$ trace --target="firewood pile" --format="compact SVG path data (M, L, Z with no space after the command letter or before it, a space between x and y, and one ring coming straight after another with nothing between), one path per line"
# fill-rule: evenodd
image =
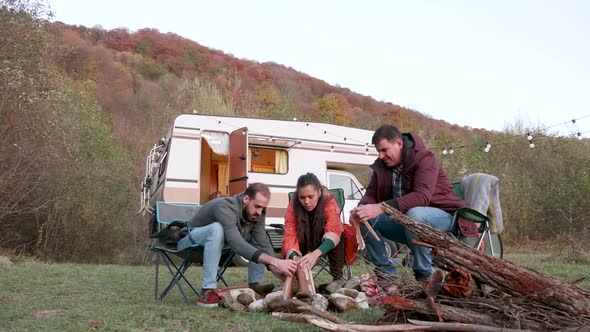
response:
M405 275L395 281L398 286L394 292L382 293L370 300L371 306L382 306L385 310L385 315L372 325L350 324L338 318L324 315L320 317L307 314L273 313L278 319L308 323L329 331L512 331L516 330L551 331L557 330L578 331L590 331L590 291L576 286L581 280L569 283L485 254L467 246L448 235L435 230L426 225L417 223L400 212L385 205L386 212L417 235L421 244L432 248L432 257L436 265L449 271L444 278L442 271L436 271L428 284L421 284Z

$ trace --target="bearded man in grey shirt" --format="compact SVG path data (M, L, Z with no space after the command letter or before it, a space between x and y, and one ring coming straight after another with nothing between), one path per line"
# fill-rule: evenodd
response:
M248 282L251 286L259 283L263 278L265 266L280 279L290 276L296 271L297 265L296 261L274 257L274 252L265 230L265 212L270 200L270 192L267 185L260 183L251 183L245 191L232 197L218 198L204 204L190 221L191 232L178 242L178 249L183 249L193 245L204 246L202 282L203 291L198 301L198 305L209 306L216 306L220 299L214 291L217 287L216 277L217 269L225 242L229 244L232 251L250 261L248 268Z

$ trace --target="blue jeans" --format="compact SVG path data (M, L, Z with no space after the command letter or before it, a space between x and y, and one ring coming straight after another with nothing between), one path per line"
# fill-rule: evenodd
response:
M192 229L190 233L179 241L177 245L177 249L182 250L193 245L198 245L203 247L202 289L217 289L217 283L216 279L219 263L224 245L225 239L222 224L215 222L208 225ZM251 283L259 282L263 279L265 267L263 264L258 264L250 262L248 268L248 282Z
M414 258L413 269L415 271L432 272L432 259L430 255L431 249L424 247L410 244L410 241L417 238L415 234L410 232L402 225L391 220L390 215L382 214L368 221L380 238L379 242L370 234L365 226L361 225L362 232L370 259L375 264L377 272L397 274L394 266L387 257L383 238L408 245ZM405 214L417 222L426 224L442 232L447 232L451 230L453 216L441 209L430 207L416 207L407 211Z

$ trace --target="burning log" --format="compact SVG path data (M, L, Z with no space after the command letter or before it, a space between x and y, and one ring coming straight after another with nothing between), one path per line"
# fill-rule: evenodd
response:
M451 236L441 232L425 224L418 223L387 204L383 204L385 212L391 216L393 221L400 223L416 235L423 242L434 248L431 253L434 261L440 266L446 266L450 268L462 268L483 283L502 290L507 293L518 296L523 296L551 307L559 309L575 315L589 315L590 311L585 305L585 301L590 298L590 292L552 277L514 264L510 262L487 255L462 243Z

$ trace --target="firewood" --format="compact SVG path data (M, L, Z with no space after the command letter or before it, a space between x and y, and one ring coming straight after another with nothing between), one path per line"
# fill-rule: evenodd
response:
M358 331L373 332L419 331L447 331L484 332L517 332L522 330L509 329L496 327L493 327L477 324L445 323L435 322L426 322L410 320L411 324L381 325L345 324L339 324L326 321L315 316L309 315L281 313L272 313L273 317L282 320L310 324L328 331L349 331L354 332Z
M434 304L440 316L446 321L450 321L461 322L471 324L483 324L489 326L516 328L525 326L527 328L538 330L544 329L544 326L535 322L523 321L519 322L509 321L500 316L496 316L491 314L478 312L473 310L451 306L438 304ZM432 307L431 303L421 300L414 300L398 296L382 296L374 300L374 303L385 304L391 305L400 310L416 312L421 314L430 315L436 315Z
M466 245L447 234L441 232L425 224L416 222L399 211L386 204L383 204L384 211L391 216L392 220L403 225L423 242L435 248L431 252L434 261L437 265L452 268L463 268L481 282L510 294L518 296L525 296L530 299L575 315L590 314L590 309L586 307L585 301L590 298L590 291L578 287L541 273L525 268L495 257L489 256L482 252Z

